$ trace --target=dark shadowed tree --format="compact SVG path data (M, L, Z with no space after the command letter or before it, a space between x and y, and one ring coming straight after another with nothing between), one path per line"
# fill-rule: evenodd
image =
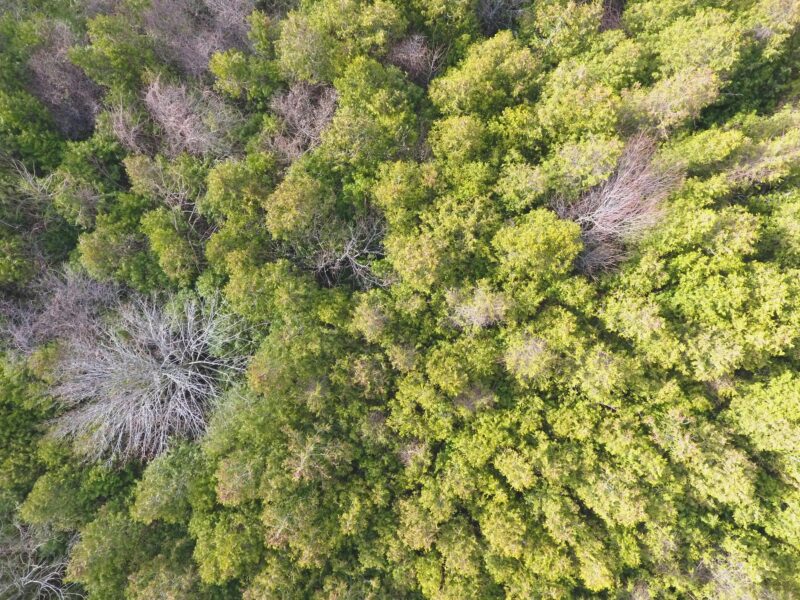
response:
M67 24L61 21L47 22L42 29L42 45L33 52L28 61L31 77L29 86L32 94L45 104L62 134L71 139L83 137L92 131L101 95L100 87L90 80L83 71L71 62L68 55L69 48L77 43L76 37Z

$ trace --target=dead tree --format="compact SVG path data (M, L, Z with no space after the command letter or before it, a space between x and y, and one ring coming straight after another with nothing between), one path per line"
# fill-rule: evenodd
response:
M387 286L387 282L372 271L372 262L383 256L383 239L385 235L385 222L381 216L374 212L369 212L345 226L340 223L332 225L338 231L331 233L329 228L320 227L315 229L311 237L312 249L299 251L305 262L314 272L319 282L328 287L347 281L357 288L364 289ZM345 235L341 235L338 228L343 228Z
M153 0L143 14L144 31L156 42L156 50L162 60L175 64L188 76L200 77L207 73L209 60L213 53L231 48L246 48L248 44L247 32L249 28L247 18L254 8L253 0L157 0Z
M477 16L482 30L485 35L490 36L501 30L511 28L515 20L519 17L522 12L522 7L526 2L523 0L479 0L477 8Z
M296 82L288 90L273 97L270 104L271 109L280 119L280 129L269 141L270 146L288 165L309 150L319 145L322 133L334 116L338 95L332 87L314 85L303 82Z
M241 120L241 116L211 92L196 93L185 86L164 83L159 79L155 79L147 88L144 98L145 104L153 119L160 128L166 152L173 157L183 152L195 155L226 155L231 151L230 132Z
M97 337L79 337L71 339L62 353L57 370L57 382L51 391L67 411L55 422L54 435L75 440L77 450L89 458L150 459L165 451L173 438L195 438L205 430L207 414L229 377L243 370L244 358L230 349L238 333L237 322L222 312L215 301L204 305L195 301L186 302L179 312L171 313L152 300L136 299L118 307L116 320L103 325Z
M61 271L48 271L33 283L28 291L29 297L16 302L7 302L2 312L5 319L4 334L15 350L28 355L40 345L56 340L66 340L77 336L94 338L97 333L101 315L119 299L119 289L115 284L99 282L77 271L68 268Z
M52 554L46 550L53 536L46 531L36 530L29 526L17 523L0 532L0 598L18 599L33 598L44 600L62 600L82 598L82 595L76 587L63 581L68 561L68 552ZM76 539L72 539L66 546L71 546Z
M675 168L659 168L654 165L653 158L656 151L656 143L648 135L637 134L629 142L620 159L613 176L572 203L560 197L554 201L554 207L560 217L578 222L585 248L579 259L579 266L586 274L593 275L614 267L627 257L626 246L641 237L645 232L658 223L663 213L663 202L679 183L683 175Z
M116 104L108 110L108 120L111 131L123 147L131 153L151 156L155 154L157 150L158 142L152 131L146 115L135 109L122 104Z
M74 35L67 24L59 21L46 24L43 34L43 44L33 52L28 61L31 76L28 90L47 107L55 124L63 135L71 139L83 138L92 131L101 96L101 89L86 76L84 72L71 62L68 56L68 49L77 42Z
M621 25L622 17L625 5L625 0L603 0L603 12L600 25L600 31L605 31L615 29L619 29Z
M427 85L444 65L447 53L446 46L431 46L425 36L420 34L414 34L400 41L391 47L387 56L387 62L403 70L411 80L420 85Z

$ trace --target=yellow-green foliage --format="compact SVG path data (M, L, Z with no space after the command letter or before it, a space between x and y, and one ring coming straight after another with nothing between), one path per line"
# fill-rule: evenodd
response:
M47 538L36 560L69 559L52 580L91 599L286 599L796 598L800 589L800 9L787 0L433 0L173 1L71 2L15 2L0 22L0 322L0 513ZM121 314L110 304L38 348L37 326L71 314L72 295L50 298L44 273L66 261L93 279L116 283L112 295L172 305L202 296L238 325L229 340L210 340L193 356L136 347L130 379L174 383L186 365L221 345L249 356L233 374L204 373L218 389L180 441L165 424L165 452L139 460L85 463L74 452L96 438L49 435L53 420L80 419L99 399L78 397L86 370L59 368L75 351L102 366L114 337L94 333L113 330ZM54 125L77 106L60 86L84 73L102 87L85 137L66 140ZM151 399L153 413L183 415L175 395ZM0 590L14 562L0 549ZM211 132L202 122L212 117L231 129ZM173 151L198 146L210 149L199 157ZM117 405L104 418L128 413ZM197 115L198 105L220 113Z

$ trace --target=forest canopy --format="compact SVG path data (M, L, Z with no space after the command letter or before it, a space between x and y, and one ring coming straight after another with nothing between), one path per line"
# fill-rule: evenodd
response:
M792 599L800 590L800 2L781 0L6 0L0 13L0 600L87 598L91 600L255 600L620 598Z

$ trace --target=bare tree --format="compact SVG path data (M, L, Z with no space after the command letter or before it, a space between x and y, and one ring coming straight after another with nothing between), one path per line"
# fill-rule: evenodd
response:
M144 99L146 105L152 117L162 130L167 152L173 156L185 152L196 155L224 155L231 151L229 131L240 122L241 116L228 106L218 97L209 91L198 93L189 90L183 85L174 85L162 83L157 77L148 87Z
M386 281L372 272L372 261L384 255L382 243L385 232L385 220L373 210L345 226L346 235L342 236L338 230L344 226L340 223L332 223L330 227L315 228L311 236L312 250L302 249L297 252L315 273L318 279L323 285L332 286L343 281L349 281L361 289L387 285ZM330 233L331 228L337 230L335 235Z
M93 128L101 94L100 88L87 77L84 72L71 62L68 56L68 49L76 43L75 37L66 22L56 21L47 24L43 33L43 44L31 56L28 63L32 76L29 85L30 92L44 103L51 114L56 125L65 136L75 139L87 135Z
M73 585L64 583L63 579L68 561L68 552L52 554L45 549L52 537L48 532L36 530L30 527L17 523L0 532L0 599L13 599L61 600L84 597ZM74 539L69 542L68 547L74 543Z
M126 150L133 153L147 155L154 155L157 149L157 143L150 130L148 121L145 115L136 110L121 104L115 104L108 112L109 125L113 134Z
M603 0L603 12L600 25L600 31L605 31L620 28L623 13L625 5L625 0Z
M291 10L297 7L299 3L299 0L261 0L258 7L273 18L283 18Z
M93 459L106 457L151 459L168 449L171 438L193 438L205 431L207 413L229 377L243 369L245 359L229 348L237 335L237 322L221 312L217 303L186 302L179 313L170 313L151 300L136 299L119 307L117 321L104 325L96 338L73 338L63 353L57 370L58 382L52 390L68 411L56 420L54 435L76 439L79 452Z
M477 8L477 16L484 34L487 35L492 35L500 30L510 28L522 12L522 7L525 3L525 0L479 0Z
M579 260L579 265L586 274L593 275L616 266L627 256L626 246L639 238L660 220L663 213L663 202L679 183L683 174L675 167L656 167L652 161L657 148L653 139L643 134L638 134L630 139L619 161L615 172L609 179L574 202L569 202L563 198L557 198L553 204L560 217L577 222L581 227L584 250Z
M453 322L459 327L467 327L472 326L481 328L488 327L504 320L508 307L504 294L494 292L480 286L466 292L459 290L450 290L447 294L447 301L451 308Z
M254 8L253 0L152 0L143 17L144 29L148 35L157 41L156 47L163 60L176 64L187 75L198 77L206 73L211 55L215 52L231 48L245 48L248 44L247 32L249 28L247 18Z
M213 28L222 40L224 48L236 47L245 48L249 46L248 32L249 26L247 18L253 12L255 5L254 0L204 0L211 14L213 22Z
M101 314L109 309L119 298L119 288L113 284L99 282L76 270L66 268L62 271L48 271L35 281L29 290L33 297L17 302L7 303L2 311L5 318L5 335L16 350L28 355L39 345L58 339L65 340L77 337L94 337L98 332L98 325Z
M414 34L400 41L390 48L387 58L387 62L403 70L411 80L420 85L426 85L436 75L443 65L447 54L447 48L443 46L431 46L425 36L420 34Z
M271 108L280 118L282 128L269 141L270 146L286 163L290 163L320 143L322 133L334 116L338 95L332 87L314 85L303 82L296 82L286 91L273 97L270 104Z

